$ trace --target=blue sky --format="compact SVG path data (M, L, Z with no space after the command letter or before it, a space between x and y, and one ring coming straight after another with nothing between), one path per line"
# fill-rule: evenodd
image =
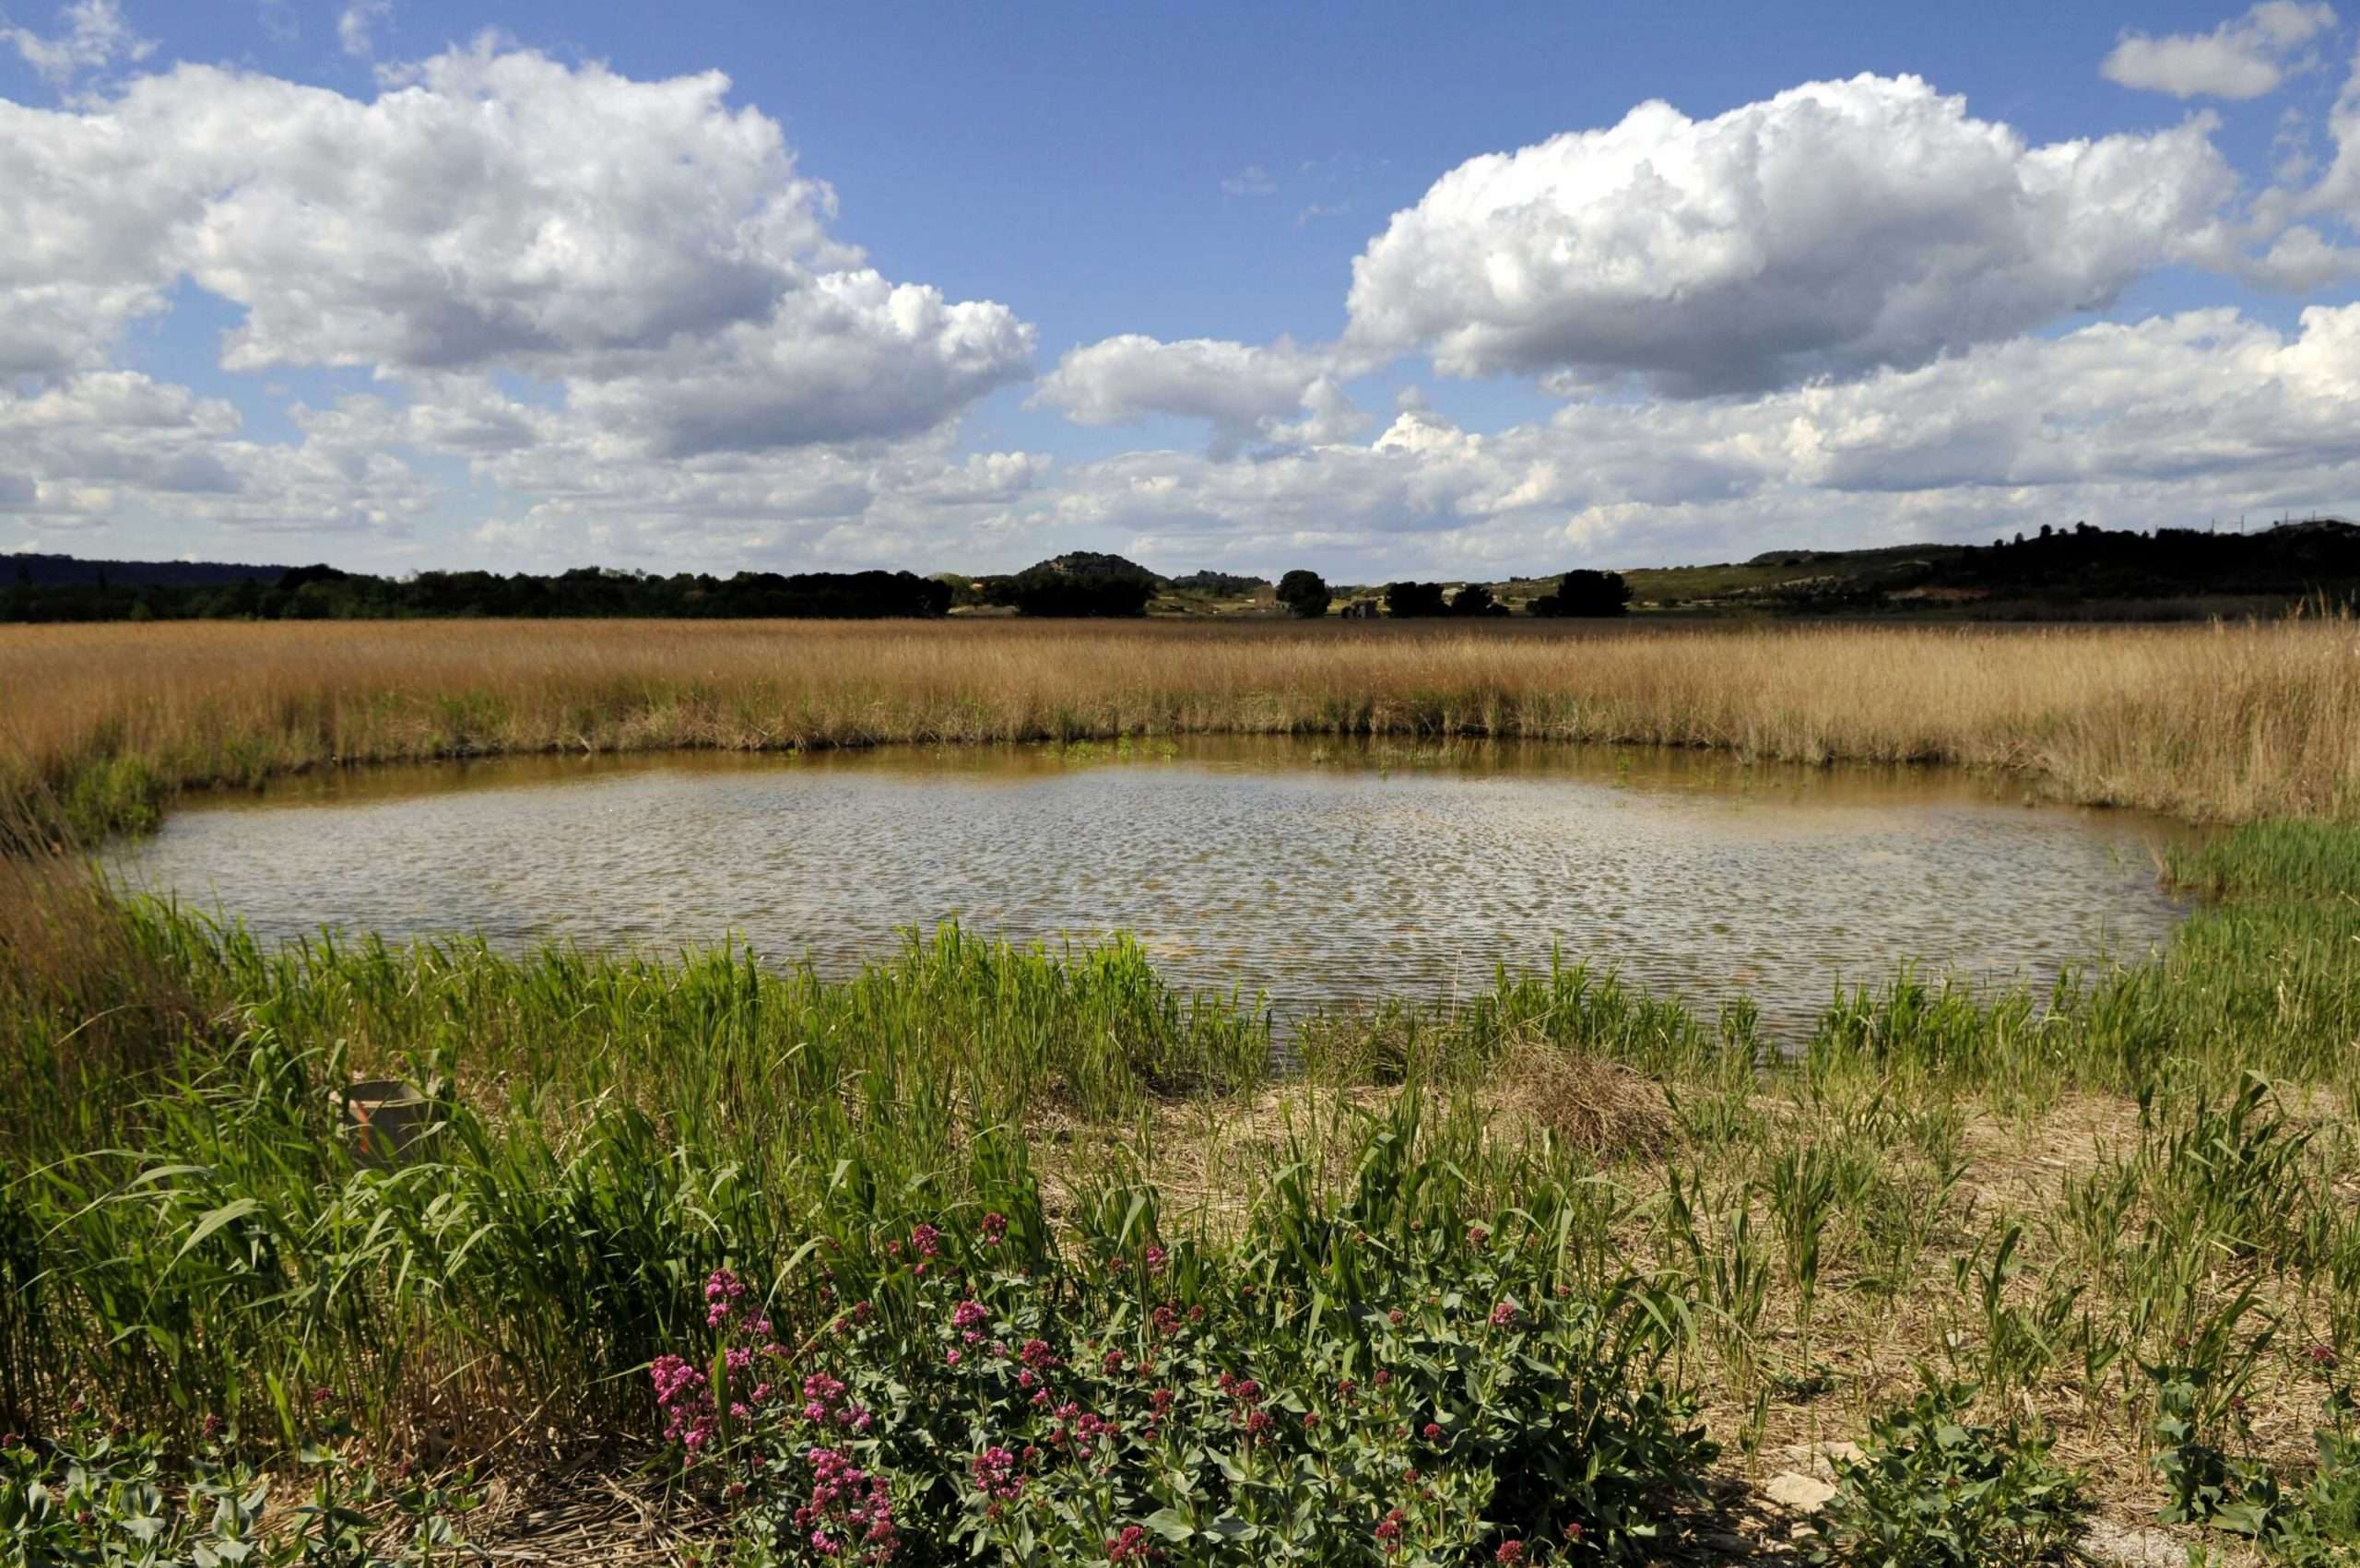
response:
M1316 566L1344 577L1553 570L1982 533L2083 515L2138 525L2353 506L2352 220L2360 185L2354 28L2325 6L1564 6L1486 8L1072 6L785 8L683 0L660 13L549 5L9 0L0 15L1 359L0 549L338 560L354 566L1013 566L1065 548L1124 548L1164 568ZM649 128L661 85L716 70L730 85ZM538 144L472 143L491 110L545 116ZM540 225L524 239L434 215L470 205ZM1554 153L1445 181L1468 161L1587 134ZM2108 137L2065 189L2057 148ZM1809 155L1767 151L1803 132L1837 136ZM152 162L110 151L146 136ZM777 193L823 180L833 199Z

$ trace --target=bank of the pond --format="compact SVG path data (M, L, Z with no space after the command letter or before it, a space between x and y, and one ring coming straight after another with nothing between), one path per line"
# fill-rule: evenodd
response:
M2175 873L2216 896L2154 962L1996 1002L1896 982L1828 1009L1795 1062L1771 1060L1741 1015L1707 1017L1575 967L1514 976L1457 1007L1333 1012L1310 1037L1300 1084L1269 1083L1268 1018L1223 999L1176 996L1134 947L1057 960L945 933L845 982L770 972L726 952L670 962L356 942L274 949L162 906L110 901L68 866L0 903L0 1027L13 1043L0 1095L0 1393L12 1425L74 1442L73 1401L198 1450L211 1418L251 1460L343 1432L355 1456L540 1466L559 1451L620 1463L710 1419L722 1462L690 1472L693 1489L772 1472L736 1527L771 1547L815 1488L810 1396L850 1465L882 1480L903 1561L984 1550L1017 1562L1146 1531L1173 1562L1367 1561L1405 1532L1440 1562L1521 1543L1534 1557L1785 1542L1792 1517L1740 1503L1827 1440L1870 1443L1824 1529L1866 1542L1886 1523L1985 1532L1941 1483L1953 1460L2017 1478L2052 1546L2097 1516L2177 1545L2259 1543L2283 1560L2338 1537L2360 1455L2336 1435L2360 1321L2360 834L2339 825L2255 824L2184 853ZM381 1072L423 1086L441 1126L406 1164L357 1164L327 1089ZM730 1373L732 1279L761 1305L798 1390L794 1405L702 1403ZM1971 1452L1912 1444L1936 1424L1969 1434ZM1925 1376L1965 1390L1905 1416Z

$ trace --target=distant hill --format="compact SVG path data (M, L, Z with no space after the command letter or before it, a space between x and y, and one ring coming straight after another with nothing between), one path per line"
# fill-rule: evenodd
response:
M1160 589L1167 585L1166 578L1119 555L1085 551L1074 551L1051 558L1026 570L1032 572L1048 572L1086 582L1112 581L1142 583Z
M2008 618L2123 613L2208 613L2212 609L2291 602L2317 595L2345 602L2360 595L2360 525L2320 517L2249 532L2163 529L2151 533L2097 528L2086 522L1996 539L1988 546L1924 543L1856 550L1773 549L1741 561L1622 570L1637 611L1699 613L1742 611L1770 615L1942 613ZM1502 601L1520 609L1555 585L1550 577L1516 579L1492 585Z

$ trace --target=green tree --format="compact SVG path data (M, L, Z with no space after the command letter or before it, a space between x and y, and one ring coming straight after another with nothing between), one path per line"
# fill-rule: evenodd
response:
M1318 574L1308 570L1297 569L1286 572L1277 586L1275 597L1295 616L1304 619L1318 619L1326 615L1333 598L1329 587Z
M1450 601L1450 614L1462 617L1481 617L1503 613L1489 587L1481 583L1470 583L1461 587Z

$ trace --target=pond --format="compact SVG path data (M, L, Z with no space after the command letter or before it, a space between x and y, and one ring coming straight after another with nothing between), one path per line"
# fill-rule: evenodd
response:
M1104 746L883 749L797 756L674 754L633 759L532 758L348 771L184 801L156 834L120 851L125 879L239 918L266 938L312 934L325 925L398 937L476 933L511 949L551 939L663 953L735 937L769 960L843 973L895 944L899 929L956 917L973 930L1052 943L1131 930L1176 984L1266 993L1283 1009L1395 996L1438 1000L1487 985L1494 967L1586 958L1710 1007L1742 992L1776 1028L1806 1024L1840 984L1883 981L1905 961L1973 983L2050 984L2061 965L2105 954L2133 961L2165 939L2184 908L2158 886L2159 855L2181 827L2149 816L2028 804L2019 785L1943 770L1752 766L1717 753L1507 744L1432 746L1304 738L1202 738Z

